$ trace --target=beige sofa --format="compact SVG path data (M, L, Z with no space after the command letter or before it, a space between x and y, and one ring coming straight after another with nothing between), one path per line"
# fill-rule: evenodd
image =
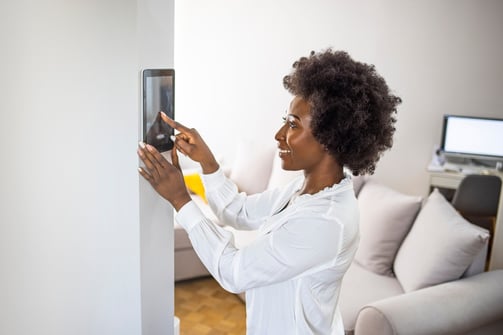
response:
M361 236L359 249L352 264L344 278L341 290L340 306L347 334L363 335L372 334L412 334L416 335L453 334L503 334L503 270L484 272L489 233L463 219L436 189L424 202L418 197L404 195L376 182L371 178L359 180L357 189L360 212L360 228Z
M488 238L488 232L464 220L436 190L427 199L403 194L376 182L374 178L358 177L354 181L360 209L360 224L361 238L358 252L344 279L341 290L340 307L347 334L363 335L374 334L503 334L503 270L484 272ZM240 189L248 193L255 193L267 188L285 184L298 174L281 171L279 159L275 158L274 147L263 152L241 157L230 168L228 175L237 182ZM175 227L175 279L180 280L209 275L195 254L184 231ZM253 242L255 232L240 232L229 229L235 233L235 242L239 248ZM193 197L207 215L218 224L218 220L198 196ZM260 165L256 162L267 162Z
M174 273L175 281L187 280L211 275L199 259L192 246L187 234L184 229L175 222L174 229ZM205 211L206 216L212 218L217 223L219 222L209 208L199 196L193 194L193 198L203 211Z

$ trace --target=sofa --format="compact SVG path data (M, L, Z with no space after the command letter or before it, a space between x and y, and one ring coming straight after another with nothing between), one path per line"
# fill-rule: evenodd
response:
M340 306L347 334L363 335L372 334L503 334L503 270L485 271L489 232L465 220L436 189L425 199L403 194L381 184L370 177L356 179L355 187L360 211L360 244L354 260L344 278L341 289Z
M485 271L489 232L465 220L436 189L426 198L403 194L380 183L373 177L356 177L353 182L360 210L360 244L354 260L344 278L340 294L340 308L347 335L388 334L503 334L503 270ZM232 164L226 166L226 174L235 181L241 191L251 194L282 185L297 176L299 172L287 172L282 170L274 148L265 148L260 152L238 154ZM209 275L193 250L185 232L175 225L175 280L182 280ZM197 183L188 187L194 192L193 198L210 219L219 224L205 201ZM252 242L256 233L248 231L244 232L226 228L234 232L236 247L242 247ZM197 176L197 168L183 169L188 180Z

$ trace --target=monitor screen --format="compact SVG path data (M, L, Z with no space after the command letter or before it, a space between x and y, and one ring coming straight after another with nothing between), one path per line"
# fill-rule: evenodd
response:
M444 115L441 149L446 155L457 155L467 157L487 159L495 158L496 159L503 158L503 119L489 118L472 117L452 115Z
M172 150L173 144L169 136L174 134L174 130L160 118L159 112L162 111L167 114L170 118L174 119L174 69L144 69L143 74L143 141L154 146L161 152Z

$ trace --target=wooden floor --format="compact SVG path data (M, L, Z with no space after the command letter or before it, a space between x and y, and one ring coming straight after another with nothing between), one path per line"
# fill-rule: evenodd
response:
M180 335L246 335L245 305L236 295L229 293L221 288L219 284L211 277L205 277L205 278L189 280L175 283L175 314L180 320Z

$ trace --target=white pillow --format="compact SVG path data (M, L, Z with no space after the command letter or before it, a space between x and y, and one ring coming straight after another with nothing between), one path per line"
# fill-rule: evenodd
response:
M460 278L481 250L489 237L488 231L472 224L465 220L440 193L436 188L430 195L419 214L410 232L404 241L397 254L394 265L394 270L397 278L406 292L415 290Z
M361 189L358 195L358 202L360 213L360 240L359 247L355 256L355 261L368 270L381 275L393 276L392 269L392 265L398 250L401 244L409 230L421 206L421 197L402 194L371 179L368 179Z
M361 175L357 176L352 176L353 186L354 192L356 197L358 197L359 193L361 190L365 182L368 178L368 177L364 175Z
M273 157L276 150L273 145L267 146L261 145L250 140L243 140L238 143L236 157L232 165L229 178L235 182L239 190L248 194L258 193L264 191L268 183L271 172Z

